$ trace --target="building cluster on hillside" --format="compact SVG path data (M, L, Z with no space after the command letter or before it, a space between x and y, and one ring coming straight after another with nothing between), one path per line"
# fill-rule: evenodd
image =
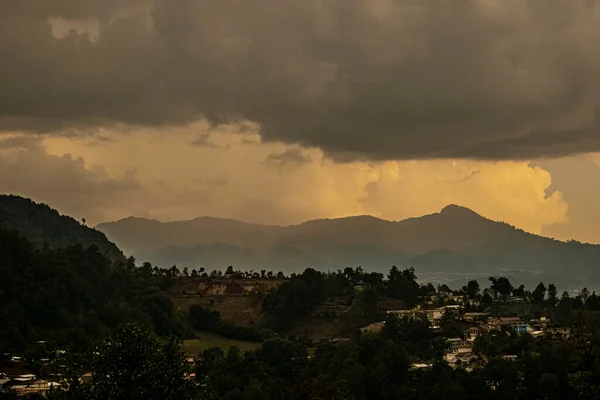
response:
M43 356L31 358L27 358L23 356L6 353L2 354L0 365L0 394L8 389L19 395L32 395L36 394L46 397L51 390L56 389L61 386L60 381L63 375L62 371L66 368L64 361L66 351L58 349L51 352L45 352ZM43 379L39 376L33 373L32 368L35 364L43 373ZM45 342L41 341L37 345L45 345Z
M46 358L29 358L12 355L8 353L3 354L0 364L0 400L7 391L11 391L20 396L39 395L46 398L52 390L56 390L62 386L66 364L66 350L55 350L50 354L46 353ZM80 383L88 383L92 381L93 376L91 372L85 372L79 378ZM43 378L33 373L32 368L34 365L41 366ZM192 366L197 362L194 358L186 358L185 362ZM195 373L186 373L185 377L192 380L195 376Z
M451 304L427 309L427 305L437 304L438 299L430 299L429 303L410 309L393 309L385 311L389 315L394 315L400 319L421 319L426 318L431 329L441 334L444 321L454 321L464 326L468 326L459 337L446 337L446 349L443 358L447 363L454 367L463 367L468 369L485 363L488 361L474 352L475 341L478 337L489 334L494 331L500 331L507 335L514 334L518 335L529 334L535 339L546 338L553 340L568 339L570 332L570 328L553 327L549 318L545 317L534 319L525 319L518 317L493 317L487 312L466 312L461 304ZM370 333L382 331L385 321L370 324L362 329L362 333ZM517 360L517 355L504 355L503 358L507 360ZM414 364L412 368L425 368L428 364ZM452 302L465 301L465 298L456 298Z
M474 353L473 349L475 341L478 337L489 334L493 331L498 331L503 332L507 335L513 333L517 335L529 334L535 339L546 337L556 340L569 338L570 328L552 328L549 318L543 317L537 319L527 320L517 317L507 317L493 318L485 313L462 313L453 317L459 319L463 322L472 324L472 326L465 330L460 338L447 338L449 345L444 356L444 360L452 366L456 367L463 366L467 368L486 362L487 361ZM502 359L516 361L518 355L504 355Z

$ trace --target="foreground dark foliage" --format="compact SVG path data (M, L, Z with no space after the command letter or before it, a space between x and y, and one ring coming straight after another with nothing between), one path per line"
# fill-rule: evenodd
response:
M171 301L159 289L169 278L142 275L140 268L136 270L132 260L116 264L103 256L95 246L84 248L78 245L62 249L36 248L27 240L15 232L0 230L0 322L0 339L1 351L21 352L37 341L46 341L50 347L70 345L80 349L88 348L92 341L122 323L135 321L150 328L160 335L184 336L190 333L186 317L174 311Z

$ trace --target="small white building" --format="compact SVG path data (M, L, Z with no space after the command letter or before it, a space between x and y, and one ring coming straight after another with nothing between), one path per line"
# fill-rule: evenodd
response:
M427 310L426 313L428 320L433 323L432 324L441 319L444 314L446 310L442 306L442 308Z
M412 370L425 369L432 368L433 364L417 363L413 364L412 364L410 369Z
M477 327L471 327L463 333L466 340L470 342L474 342L477 337L482 335L483 334L483 330L481 328Z

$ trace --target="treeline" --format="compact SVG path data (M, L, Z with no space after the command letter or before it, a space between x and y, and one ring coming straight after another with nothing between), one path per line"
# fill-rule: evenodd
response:
M34 351L35 343L39 341L47 342L49 348L70 346L79 349L87 348L94 339L104 335L116 326L128 322L135 322L150 329L160 336L194 337L194 330L209 331L233 339L259 342L273 335L272 331L261 326L239 326L222 320L219 313L197 306L191 306L187 313L175 310L170 298L164 293L182 272L177 267L161 268L146 262L137 267L134 259L112 261L100 252L96 245L85 248L79 245L58 249L46 246L38 248L16 231L0 230L0 322L0 353L7 352L21 354L25 351Z
M108 240L104 233L87 226L85 220L78 221L68 216L60 215L58 211L45 204L38 204L29 199L17 196L0 194L0 230L16 230L36 246L41 247L46 245L53 248L62 248L78 244L85 248L94 244L102 254L113 260L125 260L124 255L116 245Z
M87 348L92 340L105 334L112 328L126 322L135 322L150 329L160 335L190 336L191 332L186 315L175 311L169 298L161 290L169 284L169 276L148 276L144 270L136 268L134 259L114 263L103 255L95 245L85 248L79 245L58 249L47 247L37 248L15 231L0 230L0 341L0 352L21 352L37 341L45 341L58 346L72 345L81 348Z
M414 306L419 300L420 296L426 295L431 292L432 285L418 285L413 267L401 271L394 265L385 280L383 273L365 272L361 267L353 268L349 267L335 272L322 272L309 268L299 275L292 274L289 280L280 285L276 290L266 295L263 301L263 310L267 317L267 326L279 331L288 329L296 322L310 314L320 304L327 300L333 300L352 308L348 316L352 320L353 326L372 322L381 317L377 302L382 298L390 298L398 300L407 306Z
M382 273L366 272L360 267L354 268L349 267L335 272L322 272L309 268L300 274L294 274L274 291L266 295L263 302L263 310L267 317L267 326L278 331L284 331L314 311L316 307L329 300L351 308L346 319L352 318L355 326L384 319L384 315L377 305L383 301L391 299L398 301L395 308L410 308L417 305L438 306L450 304L459 304L469 311L490 311L493 316L516 316L502 306L511 303L521 302L529 304L530 315L522 316L535 318L544 313L558 323L569 325L572 321L574 310L600 311L600 296L584 287L577 296L571 296L565 290L559 297L556 285L540 283L531 291L523 285L515 287L506 276L488 277L489 287L483 288L477 280L471 280L461 288L453 290L445 284L435 286L430 283L419 283L413 267L402 270L393 265L386 277Z
M209 272L203 267L189 269L188 267L184 267L181 271L176 265L168 269L162 271L166 271L169 275L176 276L212 278L244 279L276 279L281 280L287 278L282 271L275 272L271 270L262 270L258 271L250 270L246 271L236 270L232 266L228 266L226 270L224 271L216 269ZM156 271L153 273L161 273ZM156 269L159 267L153 267Z
M165 400L195 399L258 400L282 399L301 400L393 400L397 399L416 400L472 400L591 399L600 397L600 336L584 319L572 327L571 337L566 340L542 340L523 335L492 333L491 345L477 344L475 351L485 362L472 369L452 368L437 359L428 365L416 364L409 348L419 342L420 327L392 323L378 334L356 334L346 342L326 342L318 345L312 356L303 344L277 338L267 340L256 350L242 353L235 345L226 352L218 348L207 349L197 358L194 366L186 364L173 341L161 341L146 331L130 326L122 328L95 347L88 360L82 363L79 370L73 370L72 384L49 395L51 400L127 398L133 399L159 398ZM93 376L91 383L82 383L76 378L83 370L92 370ZM516 358L502 357L509 354Z
M465 287L461 293L466 293L473 299L480 301L480 309L490 308L493 313L499 316L513 316L505 313L497 306L517 301L521 301L531 306L529 315L523 315L523 317L535 318L543 314L549 317L557 324L568 326L574 322L574 311L592 312L591 316L595 316L595 312L600 311L600 298L595 291L590 292L588 288L581 289L577 295L572 296L565 290L559 297L557 286L551 282L547 287L542 281L532 290L527 289L523 284L515 288L507 277L489 277L490 286L480 291L478 281L470 281L469 286L476 289L464 292Z

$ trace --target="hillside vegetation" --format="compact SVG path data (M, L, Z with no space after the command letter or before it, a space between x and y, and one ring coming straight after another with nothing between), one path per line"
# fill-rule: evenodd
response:
M132 259L116 266L93 245L87 248L75 245L60 249L47 248L36 248L25 238L15 231L0 230L0 322L0 352L25 350L35 341L45 341L60 346L70 345L83 348L96 338L122 323L135 322L147 326L160 335L192 336L185 315L177 313L162 290L171 283L168 276L149 276L143 268L136 269Z
M53 248L62 248L76 244L86 247L94 245L105 255L114 261L124 259L123 253L114 243L110 242L102 232L88 227L72 218L61 214L56 210L45 204L36 203L29 199L11 195L0 195L0 230L16 230L33 244L39 247L45 244Z

